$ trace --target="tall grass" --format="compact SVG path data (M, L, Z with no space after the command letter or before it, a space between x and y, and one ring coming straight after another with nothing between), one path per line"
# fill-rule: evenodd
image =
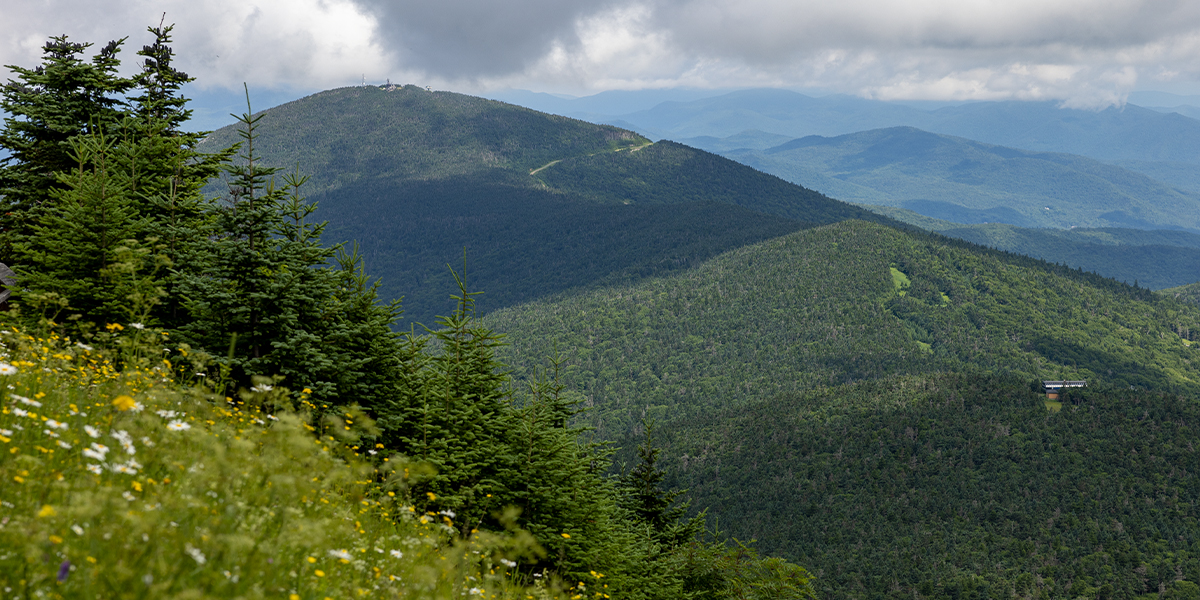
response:
M11 328L0 331L0 598L255 598L523 598L550 594L547 587L518 585L516 563L538 549L526 534L456 534L452 514L417 514L404 500L406 466L359 447L356 435L372 425L360 417L340 415L339 437L317 437L307 414L269 409L287 403L289 391L262 382L236 399L214 396L204 385L180 381L183 371L195 379L187 348L171 348L166 334L139 326L111 325L101 336L117 355L52 334L34 335ZM290 399L304 406L304 393Z

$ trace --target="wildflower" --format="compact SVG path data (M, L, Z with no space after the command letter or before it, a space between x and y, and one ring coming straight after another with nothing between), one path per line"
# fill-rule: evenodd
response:
M143 330L144 328L144 324L140 323L141 322L130 323L130 327L133 327L134 329Z
M57 581L62 582L66 580L68 576L70 571L71 565L69 560L64 560L61 564L57 576Z
M252 391L260 393L270 392L274 387L272 385L264 384L257 384L251 388Z
M40 407L43 405L41 403L26 397L14 394L9 394L12 398L17 400L26 405L36 407Z
M92 351L93 347L89 345L81 343L82 342L77 342L76 345L80 348L86 351Z
M12 375L17 373L18 369L14 366L8 363L4 362L0 362L0 375Z
M5 429L0 429L0 435L5 436L12 436L14 431Z
M570 535L566 533L562 533L561 536L566 539L570 539L571 536Z
M189 543L185 545L185 552L199 564L203 565L206 561L206 558L202 551L194 547Z
M84 535L84 529L80 526L78 524L74 524L71 526L71 530L76 533L76 534L81 536Z
M500 559L500 562L503 564L507 567L511 568L515 568L518 564L514 561L509 560L505 559Z
M470 594L475 595L483 596L485 591L481 589L476 587L472 587L469 591Z
M89 464L85 466L89 471L97 475L103 474L103 467L99 465L93 464Z
M187 430L191 428L190 424L187 423L181 420L174 420L167 424L167 429L173 431L182 431Z
M278 418L273 415L267 415L267 418L270 420L274 421L278 421Z
M15 415L23 417L26 416L30 413L22 409L14 407L12 410Z
M154 413L162 418L167 419L174 419L180 415L176 411L164 410L159 410Z
M112 405L122 411L127 411L134 408L137 404L130 396L122 395L116 398L112 401Z
M134 496L131 492L127 491L122 492L122 497L128 501L132 501L136 500L136 496Z
M314 571L314 574L318 577L324 577L325 573L321 570L320 571L319 569Z
M61 448L66 449L71 449L72 445L71 444L61 440L58 440L57 443Z
M349 552L345 550L329 550L328 554L333 557L349 563L351 556Z
M95 438L99 438L101 434L97 429L89 425L85 425L84 430L90 437Z
M43 505L37 515L40 518L45 518L54 516L56 514L56 510L52 506L48 505Z
M102 461L106 460L106 456L109 450L106 446L96 443L92 443L89 448L83 449L83 455L88 458L92 458L96 460Z
M450 510L446 509L448 510L443 510L438 513L449 517L452 518L456 517L456 513L454 511Z
M67 430L69 427L66 423L62 423L57 421L53 419L51 419L46 422L47 426L53 429Z
M132 455L136 454L136 449L132 443L131 435L127 431L119 430L111 434L113 438L117 439L122 447L128 454Z
M395 549L390 551L391 556L392 556L398 559L403 558L403 553L399 550L395 550Z

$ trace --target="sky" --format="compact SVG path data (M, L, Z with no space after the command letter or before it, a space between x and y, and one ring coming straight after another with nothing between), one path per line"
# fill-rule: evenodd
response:
M196 78L195 93L217 95L240 91L244 81L270 99L290 98L325 89L361 83L405 83L476 94L514 88L584 97L601 91L678 88L725 89L764 87L828 91L884 100L1054 100L1074 109L1121 105L1134 89L1200 95L1200 2L1191 0L504 0L94 0L5 0L0 11L0 64L37 65L46 38L66 33L72 40L98 43L129 36L123 55L131 69L135 51L150 39L145 26L173 22L178 66ZM9 69L0 69L0 81L11 77Z

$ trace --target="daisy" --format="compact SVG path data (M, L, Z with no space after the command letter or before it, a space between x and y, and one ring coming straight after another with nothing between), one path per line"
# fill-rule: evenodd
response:
M0 362L0 375L12 375L17 373L18 369L14 366L5 362Z
M36 407L40 407L43 405L39 402L26 397L14 394L9 395L15 399L26 405Z
M252 391L262 393L268 392L273 389L273 385L263 384L257 384L251 388Z
M192 427L187 423L180 420L175 420L170 422L167 426L168 429L174 431L182 431L190 429Z
M99 430L89 425L85 425L84 430L90 437L95 438L99 438L101 434Z

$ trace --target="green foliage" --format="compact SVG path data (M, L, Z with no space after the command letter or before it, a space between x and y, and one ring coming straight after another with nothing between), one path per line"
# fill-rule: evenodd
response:
M1162 390L1195 391L1200 379L1189 343L1200 315L1194 308L1107 279L926 234L905 233L877 225L851 221L802 231L727 253L683 274L497 311L484 320L509 336L504 358L520 380L531 357L547 355L555 342L574 359L564 370L563 381L592 404L584 419L605 439L624 438L643 417L663 422L717 408L744 405L789 392L901 374L941 372L1010 372L1025 378L1067 378ZM896 296L892 268L902 271L911 282L905 296Z
M1200 409L1193 398L1113 388L1072 390L1059 413L1047 412L1042 394L1032 392L1027 379L966 374L902 376L783 395L764 402L673 421L660 429L669 485L688 487L693 500L737 537L756 538L762 550L809 566L821 597L866 598L892 594L933 598L978 597L1090 597L1129 598L1166 589L1185 595L1200 578L1200 542L1195 525L1198 514L1194 431L1200 422Z

